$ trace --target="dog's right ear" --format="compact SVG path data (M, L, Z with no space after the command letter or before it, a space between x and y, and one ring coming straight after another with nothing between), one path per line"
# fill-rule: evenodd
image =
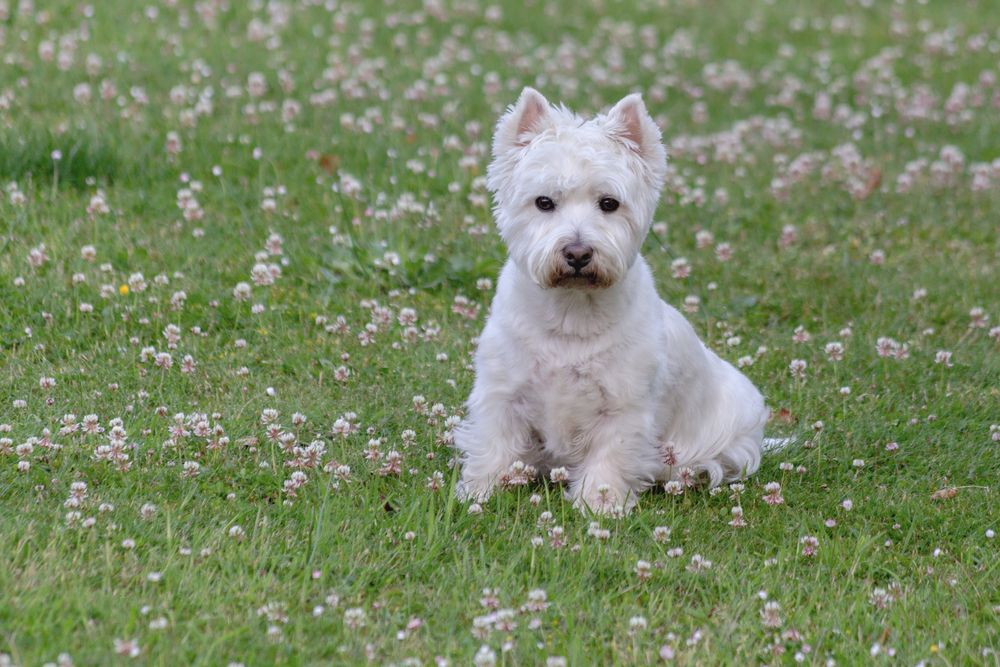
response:
M525 87L516 103L501 117L497 124L493 145L493 156L498 156L511 149L520 148L530 143L531 139L550 125L551 106L543 95L531 87Z

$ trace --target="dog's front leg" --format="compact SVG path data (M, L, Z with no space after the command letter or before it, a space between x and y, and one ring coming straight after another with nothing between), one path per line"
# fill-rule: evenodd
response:
M523 402L512 396L481 396L474 392L469 401L470 410L469 415L456 432L456 446L461 453L462 473L455 492L459 500L483 502L489 498L504 474L508 472L515 461L530 462L532 441L530 427L524 414Z
M603 514L623 512L628 513L635 505L639 493L653 484L662 465L662 457L653 437L651 419L648 415L633 413L607 419L593 431L591 442L583 462L571 474L569 497L578 509Z

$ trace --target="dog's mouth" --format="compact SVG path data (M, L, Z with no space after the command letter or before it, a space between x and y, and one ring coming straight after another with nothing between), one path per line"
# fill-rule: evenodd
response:
M603 273L595 271L577 271L562 271L552 274L548 282L551 287L577 289L600 289L609 287L613 282Z

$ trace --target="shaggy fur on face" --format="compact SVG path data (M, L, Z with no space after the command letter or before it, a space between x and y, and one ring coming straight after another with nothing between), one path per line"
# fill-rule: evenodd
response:
M586 121L564 108L552 109L539 93L527 88L516 106L499 121L493 147L494 160L489 167L487 185L495 193L495 214L500 234L508 246L511 258L538 286L559 287L573 272L565 263L561 250L574 241L594 248L593 260L583 273L590 280L567 283L571 286L607 287L621 279L635 261L650 224L664 178L666 156L657 127L648 116L639 95L629 95L605 115ZM621 204L611 216L595 205L606 196ZM553 211L538 210L536 198L546 196L556 205Z
M761 395L746 377L705 347L682 315L658 297L649 268L639 252L652 221L667 167L659 131L638 95L628 95L607 113L586 121L563 107L553 108L539 92L526 88L515 105L498 121L487 178L495 201L495 219L510 253L476 355L476 381L468 402L468 415L455 434L463 472L457 491L461 499L487 500L498 484L517 482L533 469L569 480L568 494L579 507L599 512L629 511L639 492L657 482L677 479L686 484L703 477L711 486L753 473L759 466L764 425L769 415Z

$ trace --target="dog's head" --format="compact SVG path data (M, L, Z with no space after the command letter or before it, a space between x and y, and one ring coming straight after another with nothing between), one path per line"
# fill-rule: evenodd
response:
M536 90L526 87L518 100L498 121L493 144L493 159L487 171L487 185L494 194L496 223L515 263L543 288L604 288L621 279L635 261L650 226L666 172L666 154L658 130L637 93L625 97L608 112L585 121L564 107L555 108Z

